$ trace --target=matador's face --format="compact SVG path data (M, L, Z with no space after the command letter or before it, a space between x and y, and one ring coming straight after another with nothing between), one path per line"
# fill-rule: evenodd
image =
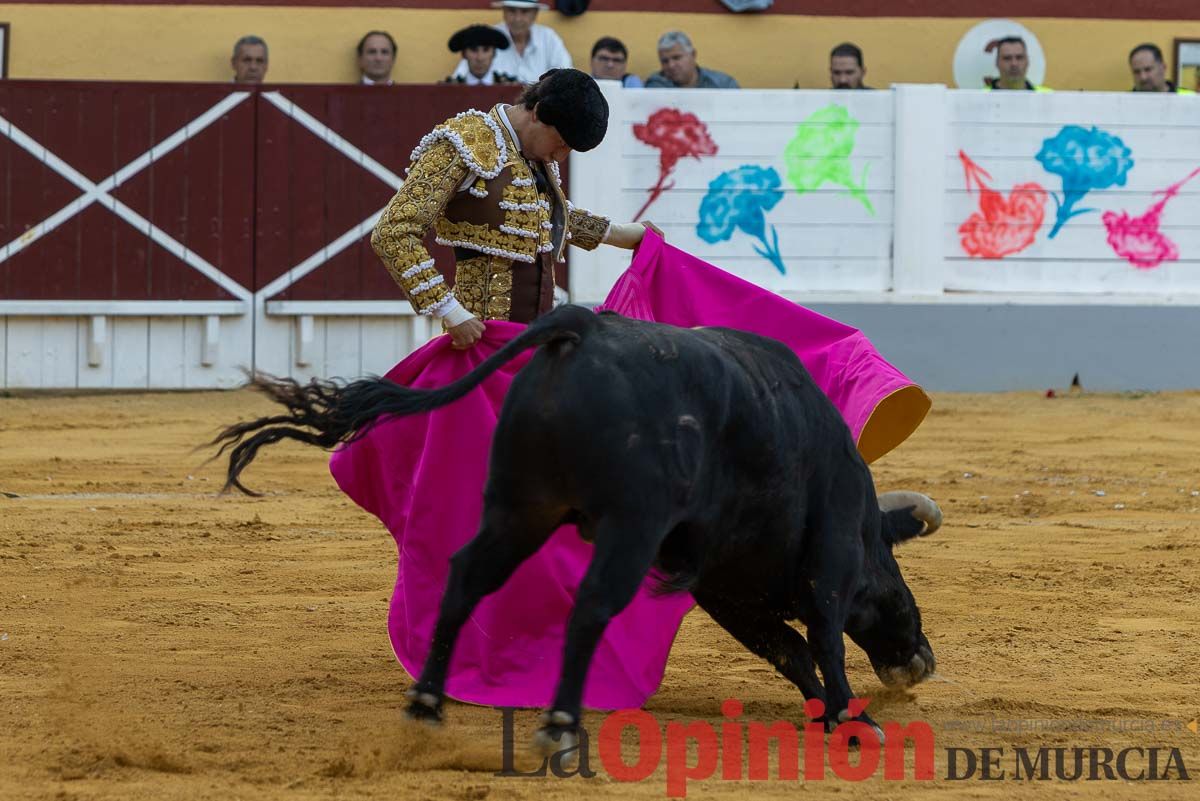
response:
M532 112L533 120L530 130L521 137L522 152L528 158L545 162L563 162L569 155L571 150L556 128L541 121L538 117L538 106Z

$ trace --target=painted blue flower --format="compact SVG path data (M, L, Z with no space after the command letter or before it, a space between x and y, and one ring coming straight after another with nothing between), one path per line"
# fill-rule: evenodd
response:
M1075 205L1091 190L1125 185L1128 172L1135 165L1130 150L1119 137L1094 127L1089 130L1079 126L1070 125L1062 128L1054 138L1045 139L1036 158L1048 172L1058 175L1062 178L1063 191L1062 198L1052 194L1058 207L1056 221L1048 236L1052 239L1070 218L1096 209L1088 208L1076 209Z
M774 226L770 227L771 238L768 242L765 214L784 198L780 177L775 169L756 165L745 165L720 175L709 184L708 193L701 202L697 235L710 244L729 240L737 229L761 241L763 247L755 246L755 251L772 263L781 274L787 273L779 251L778 236Z

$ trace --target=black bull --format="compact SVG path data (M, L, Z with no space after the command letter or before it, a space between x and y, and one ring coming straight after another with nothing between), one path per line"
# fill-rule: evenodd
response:
M231 426L216 439L231 451L228 481L233 486L260 446L288 438L328 447L359 437L380 415L420 413L451 403L525 349L541 347L512 383L495 429L480 528L475 538L454 555L429 656L410 695L410 716L440 718L445 680L456 637L479 600L497 589L563 523L572 523L595 548L568 622L560 684L539 738L572 737L580 721L582 689L593 652L611 618L623 609L652 570L664 591L689 591L718 624L798 687L805 697L823 700L828 727L846 719L852 692L845 674L843 632L865 650L881 680L890 685L918 683L934 671L934 657L922 629L919 610L891 552L896 543L940 526L940 510L917 493L893 493L877 499L871 475L840 415L791 351L777 341L727 328L683 329L565 306L543 317L462 379L437 390L412 390L378 378L341 385L316 380L307 385L258 377L255 385L288 408L288 413ZM787 624L790 619L804 622L808 638Z

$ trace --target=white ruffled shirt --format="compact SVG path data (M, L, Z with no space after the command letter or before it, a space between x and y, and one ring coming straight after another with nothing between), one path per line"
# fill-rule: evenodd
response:
M510 48L496 51L491 70L514 76L523 83L534 83L548 70L556 68L569 68L573 66L573 61L560 36L553 29L536 23L531 27L529 40L523 54L518 54L507 26L502 23L493 26L510 40ZM465 58L454 71L453 77L465 77L470 74Z
M495 75L497 71L494 66L482 77L478 77L469 71L469 65L466 59L461 59L459 65L452 74L452 78L462 78L464 85L486 85L490 86L495 84Z

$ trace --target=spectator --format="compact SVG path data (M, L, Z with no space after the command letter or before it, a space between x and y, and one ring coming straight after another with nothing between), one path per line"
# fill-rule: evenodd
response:
M602 37L594 44L591 54L591 73L593 78L620 81L625 88L640 88L644 85L639 77L626 71L628 55L625 45L619 40L613 37Z
M472 25L455 33L448 42L449 50L462 54L462 59L454 72L445 82L472 85L486 85L516 83L518 79L514 76L498 72L493 68L496 51L509 48L510 44L508 38L496 28L484 25Z
M1040 85L1036 86L1027 80L1026 75L1029 65L1027 46L1020 36L1008 36L988 44L987 51L996 50L996 65L1000 73L1000 78L984 78L987 90L1024 90L1040 92L1051 92L1050 88Z
M491 5L502 8L504 22L496 26L506 37L512 46L497 53L492 68L502 73L516 76L521 82L529 84L537 82L544 73L554 68L572 68L572 59L559 35L549 27L535 23L539 10L547 9L548 5L532 0L498 0Z
M1128 60L1134 81L1133 91L1142 92L1167 92L1183 94L1195 94L1193 90L1177 87L1175 83L1165 78L1166 67L1161 50L1157 45L1150 43L1142 43L1130 52Z
M258 84L264 82L268 67L268 50L267 43L260 37L253 35L247 35L240 38L235 44L231 61L231 65L234 71L233 83L246 84Z
M394 39L387 31L369 31L357 44L358 64L360 71L360 83L364 85L375 85L390 86L394 84L391 75L395 62L398 48Z
M700 67L697 63L697 52L686 33L679 31L670 31L661 36L657 44L658 55L662 70L650 76L645 83L646 88L713 88L734 89L739 88L737 81L731 76L721 72Z
M865 76L865 68L861 49L852 43L844 43L835 47L830 53L830 76L832 88L837 89L852 89L856 90L871 89L862 82Z

